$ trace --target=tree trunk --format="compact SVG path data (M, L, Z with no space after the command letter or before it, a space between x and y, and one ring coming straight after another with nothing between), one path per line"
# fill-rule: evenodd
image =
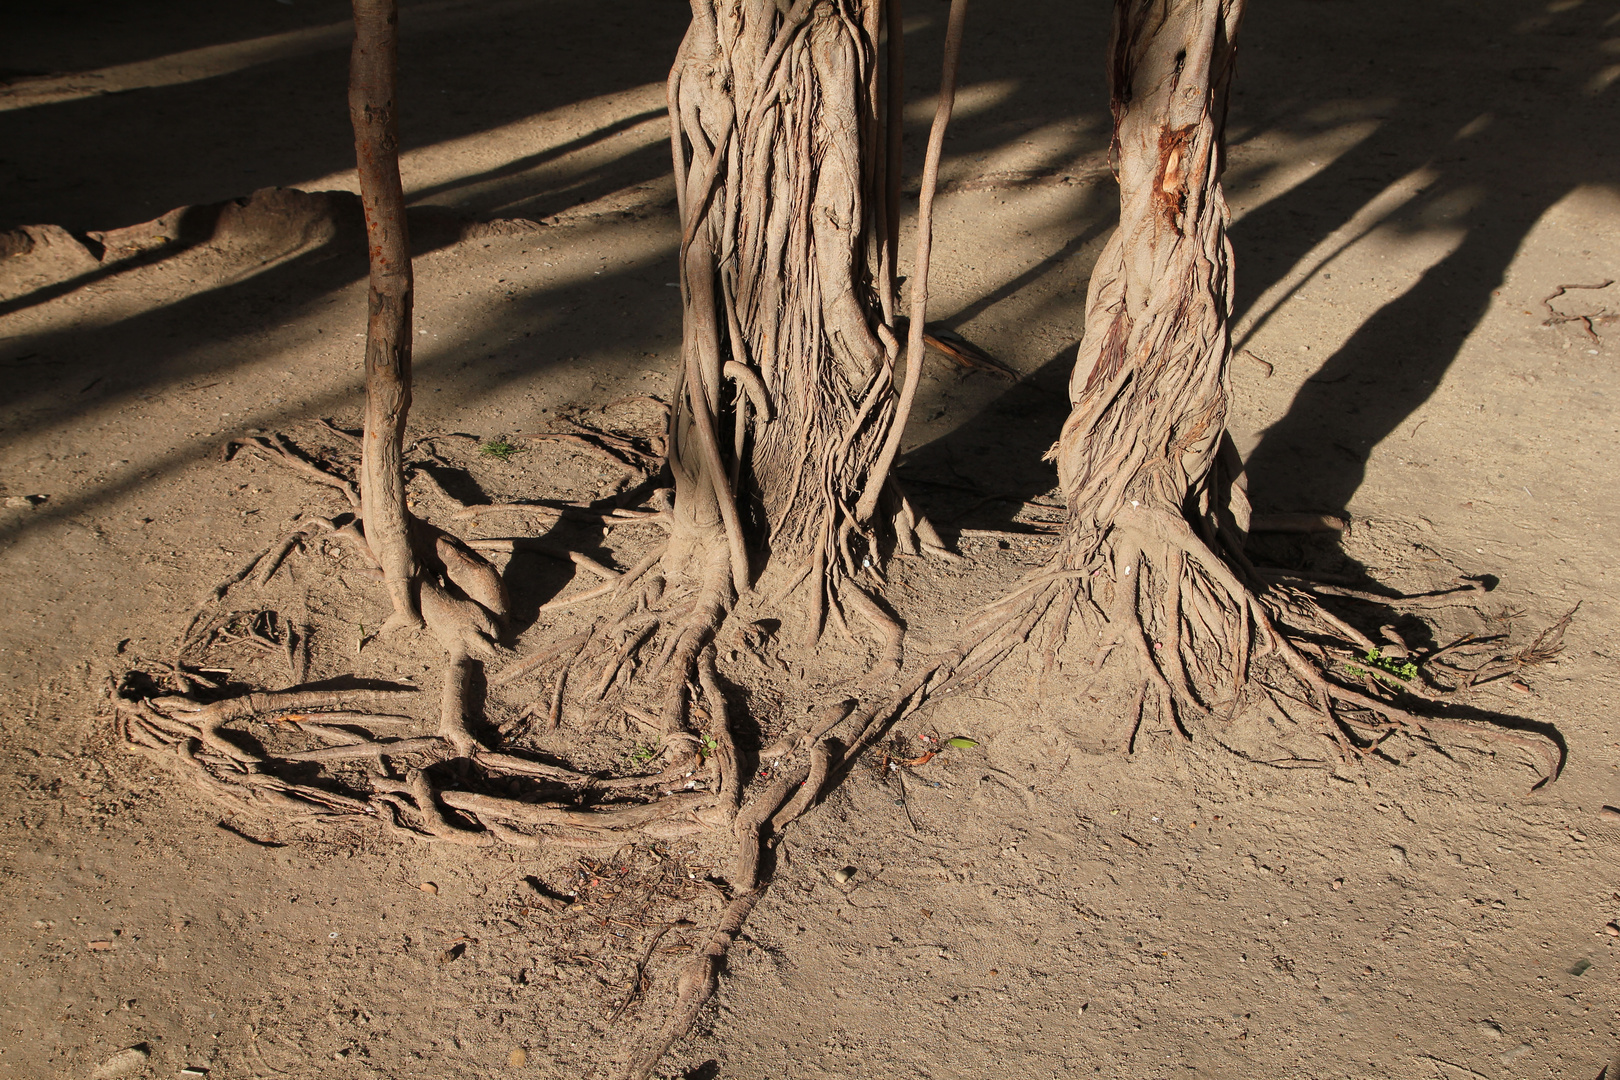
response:
M366 395L361 475L362 511L367 542L381 567L394 609L391 622L412 626L422 625L414 587L418 574L404 492L402 448L411 394L411 323L413 280L399 163L396 106L398 17L397 0L353 0L355 35L351 58L349 101L368 242L370 273L365 361Z
M730 589L749 587L749 546L768 548L771 561L809 582L812 634L839 604L855 607L892 644L899 630L856 583L879 581L879 542L890 529L904 551L939 542L886 480L893 440L910 404L895 380L899 356L893 287L898 181L898 107L880 112L877 44L885 5L879 0L800 0L788 9L772 0L692 0L693 21L672 70L669 87L676 178L683 228L680 271L684 312L683 366L670 443L677 530L665 568L679 572L701 555ZM920 346L905 362L911 372L920 361ZM960 41L960 1L953 21Z
M367 544L381 569L394 610L384 629L428 627L449 653L440 731L463 754L476 746L466 730L463 700L470 656L493 657L499 631L493 619L504 617L507 606L504 586L495 568L452 536L411 515L406 505L403 444L411 397L411 373L413 276L398 153L396 92L398 27L397 0L353 0L355 37L351 58L349 100L368 243L370 277L365 357L366 397L361 468L361 512Z
M889 697L865 706L842 761L849 762L928 700L985 679L1008 657L1039 637L1038 676L1052 675L1067 645L1083 655L1088 689L1109 661L1122 659L1135 678L1122 688L1132 700L1127 748L1133 750L1150 711L1188 740L1197 731L1250 760L1276 764L1272 731L1312 724L1348 764L1374 753L1396 732L1433 744L1439 732L1459 732L1544 755L1550 780L1562 766L1561 748L1548 732L1528 738L1488 720L1457 720L1411 709L1465 692L1475 674L1445 676L1379 662L1379 644L1319 603L1305 580L1267 582L1245 556L1248 504L1236 481L1241 464L1226 432L1232 287L1227 207L1220 187L1224 125L1242 0L1116 0L1109 64L1121 220L1093 270L1087 300L1086 325L1070 384L1071 412L1052 451L1070 513L1063 536L1049 562L969 620L955 646L913 670ZM1527 646L1480 667L1494 675L1557 655L1568 615ZM1232 722L1240 716L1259 719L1254 738Z
M1231 256L1226 230L1229 217L1219 180L1224 152L1224 122L1241 0L1123 0L1117 5L1109 68L1122 218L1093 271L1087 301L1086 328L1070 385L1072 409L1056 451L1061 485L1070 502L1074 540L1086 552L1105 541L1120 514L1133 509L1188 516L1212 537L1217 529L1211 479L1227 413Z
M1224 158L1224 125L1242 0L1117 0L1109 57L1113 142L1120 193L1120 222L1093 271L1087 299L1086 326L1070 385L1072 409L1055 450L1061 488L1070 508L1064 564L1083 573L1088 593L1106 611L1118 643L1137 655L1147 690L1156 690L1161 709L1185 729L1184 712L1203 712L1214 689L1245 682L1251 631L1248 592L1227 564L1242 557L1229 514L1230 487L1217 465L1225 438L1231 303L1231 251L1226 232L1229 216L1219 180Z

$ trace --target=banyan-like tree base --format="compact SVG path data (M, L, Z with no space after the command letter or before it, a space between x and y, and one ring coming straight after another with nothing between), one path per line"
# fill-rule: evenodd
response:
M1051 685L1059 678L1080 680L1081 691L1110 680L1128 687L1126 714L1103 720L1129 754L1149 727L1171 731L1188 744L1206 740L1254 763L1282 768L1392 762L1392 738L1440 750L1461 739L1521 751L1538 766L1537 788L1558 776L1565 753L1555 730L1472 707L1474 690L1557 657L1574 609L1521 646L1467 636L1440 648L1413 651L1398 664L1348 620L1334 613L1305 584L1270 584L1240 555L1223 558L1177 515L1139 510L1122 514L1113 534L1088 562L1073 558L1074 545L1064 544L1051 560L969 621L955 647L920 664L897 691L862 711L871 718L853 749L857 754L897 721L936 699L987 680L1015 653L1029 659L1038 698L1049 688L1059 708L1083 695ZM1310 731L1321 740L1323 755L1307 759L1280 747L1244 748L1233 737L1242 721L1259 719L1276 732ZM1465 584L1455 590L1412 597L1356 596L1390 606L1478 598L1478 589Z
M1438 715L1476 686L1555 656L1567 617L1528 646L1462 662L1463 645L1420 654L1417 678L1367 663L1372 642L1312 595L1304 581L1274 582L1229 550L1220 555L1178 516L1141 510L1126 514L1088 562L1070 544L970 622L955 650L906 665L845 594L832 594L824 632L873 648L856 693L899 678L900 690L832 702L759 748L739 747L739 703L716 661L749 651L771 671L785 642L809 625L808 575L776 574L738 599L724 541L696 542L677 533L671 492L655 488L640 507L527 507L529 511L574 514L613 529L655 529L664 534L623 571L547 540L467 541L468 549L509 550L531 541L550 557L571 559L599 583L555 597L543 610L578 614L576 626L527 656L497 656L487 682L508 698L526 684L541 688L528 708L507 717L500 746L467 745L465 665L448 665L438 721L420 719L422 694L414 689L339 691L298 689L233 696L188 657L210 641L244 642L269 654L281 648L295 685L307 667L307 637L284 621L239 617L236 590L267 583L304 538L327 537L364 553L364 537L350 515L305 516L211 591L187 625L172 663L155 675L169 688L130 679L116 696L118 728L131 749L172 766L200 789L231 806L314 828L363 825L410 842L590 853L689 838L730 851L723 871L710 878L722 905L672 986L649 984L642 1007L654 1016L624 1059L621 1076L646 1077L711 997L726 950L770 884L771 850L791 823L818 804L900 717L990 676L1022 650L1038 684L1077 675L1126 683L1133 706L1110 719L1129 749L1154 720L1192 740L1228 746L1235 721L1263 714L1284 728L1315 732L1330 759L1352 763L1388 758L1393 738L1433 746L1474 738L1533 754L1550 777L1561 763L1555 744L1484 722ZM632 727L650 750L628 774L563 764L568 747L583 750L613 722ZM341 490L342 471L297 454L330 482ZM1287 766L1300 760L1233 749L1252 759ZM296 448L272 438L278 461ZM451 503L450 521L478 509Z
M725 949L769 884L769 846L822 796L832 771L852 762L839 743L864 721L844 702L760 751L739 750L734 732L737 704L716 667L718 654L750 654L779 673L778 646L789 635L812 644L820 633L843 638L874 659L862 670L864 686L892 678L902 663L900 623L875 597L883 579L868 565L860 576L772 573L739 600L724 535L679 526L672 490L651 487L651 459L639 460L641 505L515 504L469 507L433 481L428 486L452 523L499 511L581 518L605 529L656 529L663 535L623 571L548 538L462 539L413 515L418 554L441 589L481 612L505 613L504 590L466 566L489 567L482 553L525 549L576 564L599 583L554 597L540 612L579 616L578 629L521 658L496 647L493 619L479 623L479 656L448 636L436 720L417 687L340 690L306 688L311 631L269 608L263 592L301 544L323 540L340 546L380 581L350 469L272 435L247 439L240 445L342 495L347 512L306 514L211 589L187 619L171 658L154 670L131 672L113 694L117 730L129 749L164 764L233 811L258 812L307 829L373 827L385 837L458 846L592 852L691 838L728 851L725 870L710 881L724 896L723 911L677 981L672 1001L625 1060L625 1076L645 1076L711 996ZM290 689L244 693L206 661L212 650L228 646L284 657ZM528 682L546 687L527 707L506 718L498 746L473 732L470 687L483 664L491 667L486 683L507 698ZM956 559L898 491L879 508L902 550ZM602 762L590 745L611 719L636 728L633 770L571 767L569 756ZM430 628L441 615L425 590L421 608ZM327 425L345 446L354 437Z

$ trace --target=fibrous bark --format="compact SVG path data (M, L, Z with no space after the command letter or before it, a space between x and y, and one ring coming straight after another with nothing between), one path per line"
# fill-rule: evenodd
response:
M898 143L892 99L887 123L880 109L878 43L885 5L878 0L802 0L789 6L766 0L693 0L693 19L669 81L675 171L682 220L681 281L685 320L680 392L672 421L669 460L674 479L676 537L665 565L678 572L695 547L725 545L732 587L750 585L749 547L761 548L808 582L813 634L830 605L850 604L888 636L888 620L854 582L876 582L881 534L889 530L903 551L939 544L886 479L909 402L896 378L900 355L893 289ZM920 340L904 361L909 374L921 363ZM939 129L950 111L947 86ZM960 41L960 10L952 39Z
M1220 468L1228 395L1231 250L1226 233L1229 215L1219 181L1224 151L1224 125L1242 0L1118 0L1109 57L1113 145L1120 191L1120 222L1094 268L1087 298L1086 326L1070 385L1071 413L1053 452L1070 514L1060 563L1083 576L1072 586L1107 614L1116 642L1135 655L1154 696L1171 716L1207 710L1215 693L1236 695L1247 678L1252 627L1251 595L1231 568L1241 562L1241 510L1234 516L1229 472Z
M1070 533L1078 563L1088 562L1110 536L1123 511L1188 515L1214 537L1223 500L1213 489L1217 450L1225 431L1228 385L1231 248L1226 235L1228 212L1219 181L1224 147L1223 130L1241 0L1127 0L1117 5L1110 61L1114 143L1120 192L1120 223L1093 269L1086 310L1086 327L1069 388L1072 408L1056 450L1060 485L1070 504Z

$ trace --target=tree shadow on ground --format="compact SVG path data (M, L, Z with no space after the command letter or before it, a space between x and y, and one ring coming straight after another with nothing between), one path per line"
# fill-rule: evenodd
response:
M264 6L278 18L248 17L238 22L250 33L270 33L274 22L291 32L329 25L336 31L301 51L200 79L176 74L174 83L0 110L0 145L9 148L0 169L0 227L50 222L75 232L140 223L178 206L213 203L264 187L293 185L353 168L354 148L345 102L349 43L343 31L348 5L323 1L311 7ZM403 153L499 128L570 105L662 83L689 16L682 5L645 3L609 10L586 3L517 4L504 0L469 0L463 3L406 4L401 14L401 148ZM123 60L116 48L85 28L86 7L117 26L117 14L88 1L75 5L36 5L0 55L0 66L24 70L39 66L30 53L59 65L83 56L91 63ZM143 10L138 50L163 55L159 41L172 40L181 49L221 43L198 40L195 27L230 25L230 21L199 14L190 3ZM642 163L643 180L668 170L667 156ZM573 58L598 43L590 65Z
M1414 195L1368 229L1396 242L1438 240L1451 248L1359 326L1301 387L1285 414L1267 429L1247 460L1250 497L1258 509L1343 511L1361 486L1369 451L1390 437L1433 394L1489 310L1527 236L1552 206L1583 185L1612 183L1617 163L1612 148L1597 149L1590 136L1620 120L1612 87L1593 92L1602 73L1597 51L1573 50L1570 39L1593 40L1601 33L1602 12L1575 6L1544 16L1513 20L1522 10L1498 4L1449 46L1426 64L1402 53L1447 37L1440 11L1403 9L1394 27L1374 28L1358 14L1337 29L1348 33L1363 24L1362 42L1330 35L1349 56L1379 56L1364 71L1368 94L1398 95L1378 131L1304 184L1251 212L1232 230L1239 258L1240 306L1259 328L1276 310L1253 311L1253 304L1322 238L1348 223L1359 199L1417 176ZM1346 285L1329 252L1313 267L1312 293L1334 296ZM1459 69L1483 63L1496 70L1490 94L1464 93ZM1400 53L1382 53L1392 32L1411 42ZM1246 248L1261 274L1244 274Z

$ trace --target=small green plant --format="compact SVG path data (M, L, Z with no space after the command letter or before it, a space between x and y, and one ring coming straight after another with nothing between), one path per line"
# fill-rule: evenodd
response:
M1410 660L1403 661L1383 656L1379 648L1374 647L1368 650L1362 659L1368 666L1364 668L1349 663L1345 665L1348 672L1358 677L1370 675L1389 683L1410 682L1418 677L1418 666Z
M700 736L699 744L700 754L705 759L713 756L718 751L718 742L710 735L705 733Z
M502 435L480 445L480 455L503 461L508 460L516 454L523 452L525 448L509 441L508 436Z
M650 744L638 744L627 753L627 758L630 764L637 766L644 765L652 761L659 753L658 748Z

